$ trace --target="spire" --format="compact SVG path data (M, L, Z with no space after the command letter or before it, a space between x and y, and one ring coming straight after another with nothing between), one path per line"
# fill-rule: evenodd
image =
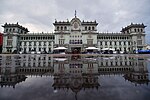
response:
M75 9L75 19L76 17L76 13L77 13Z

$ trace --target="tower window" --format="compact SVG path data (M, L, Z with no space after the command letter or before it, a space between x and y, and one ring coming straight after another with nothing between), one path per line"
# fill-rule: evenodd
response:
M67 30L67 27L65 25L64 30Z
M61 30L63 30L63 27L61 27Z
M11 29L9 29L9 32L11 32Z
M6 32L8 32L8 29L6 29Z
M59 30L59 26L58 25L57 30Z
M87 30L87 27L85 27L85 30Z
M94 26L93 28L92 26L92 30L95 30Z
M133 30L136 32L136 29Z
M91 30L91 27L89 27L88 30Z
M139 28L138 31L139 32L140 32Z

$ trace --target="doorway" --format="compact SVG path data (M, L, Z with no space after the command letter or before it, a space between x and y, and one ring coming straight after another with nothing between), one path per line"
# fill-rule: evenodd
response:
M81 47L73 47L71 48L72 54L77 54L81 53Z

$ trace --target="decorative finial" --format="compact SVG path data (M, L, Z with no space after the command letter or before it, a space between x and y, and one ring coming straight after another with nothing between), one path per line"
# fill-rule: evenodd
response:
M56 18L55 21L56 22L57 22Z
M76 17L76 9L75 11L75 19Z

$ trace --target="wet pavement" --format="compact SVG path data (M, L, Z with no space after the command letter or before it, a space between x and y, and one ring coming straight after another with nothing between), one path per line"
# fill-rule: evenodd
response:
M37 55L6 55L2 54L4 55L0 55L0 100L150 100L150 55L126 55L128 54L122 55L43 55L45 54Z

